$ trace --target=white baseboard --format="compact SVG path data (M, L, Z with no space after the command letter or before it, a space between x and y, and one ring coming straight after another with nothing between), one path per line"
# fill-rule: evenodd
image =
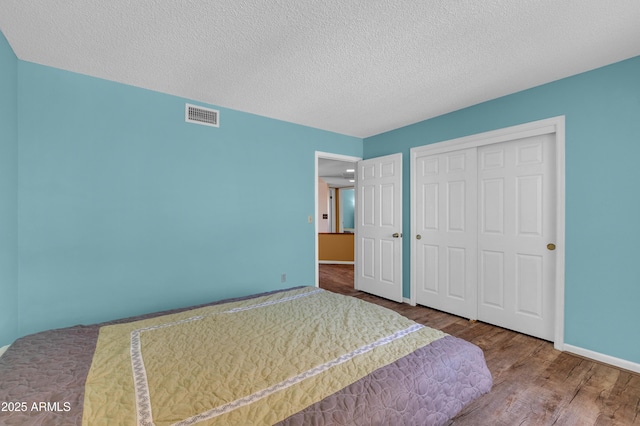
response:
M319 260L318 263L321 264L343 264L354 265L354 261L347 261L329 260Z
M411 299L407 298L403 298L403 303L404 303L408 304L412 306L416 306L416 304L412 304L411 301Z
M640 364L593 351L579 347L573 346L565 343L563 346L563 350L577 355L607 364L637 373L640 373Z
M10 345L5 345L7 346L0 347L0 358L4 353L7 349L8 349Z

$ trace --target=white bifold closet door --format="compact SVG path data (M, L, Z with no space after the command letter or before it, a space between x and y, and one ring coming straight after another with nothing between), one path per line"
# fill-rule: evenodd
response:
M555 179L554 134L548 134L416 158L415 181L417 185L415 209L416 219L416 303L456 314L467 318L476 319L548 340L554 338L555 280L553 242L555 238Z

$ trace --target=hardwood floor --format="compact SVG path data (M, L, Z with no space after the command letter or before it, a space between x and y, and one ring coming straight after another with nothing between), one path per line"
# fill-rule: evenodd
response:
M493 376L494 383L492 391L473 402L447 424L451 426L478 425L512 426L520 425L640 425L640 375L553 349L552 343L480 322L473 323L465 319L424 307L397 303L355 290L353 286L353 265L320 265L320 288L359 298L391 309L415 321L443 331L476 344L484 351L486 362Z

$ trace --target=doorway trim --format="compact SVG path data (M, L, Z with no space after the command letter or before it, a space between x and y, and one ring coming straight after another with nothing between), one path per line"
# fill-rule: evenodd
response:
M555 133L556 178L556 252L555 291L554 348L560 350L564 350L565 248L565 115L546 119L454 139L413 148L410 151L410 171L411 211L415 211L416 185L413 169L418 156L438 154L451 151L477 147L529 137ZM412 261L411 272L411 305L416 305L416 292L415 269ZM416 218L411 215L411 230L416 229Z
M318 233L319 229L318 224L319 224L318 211L318 199L319 169L319 158L326 159L357 163L359 161L363 158L352 156L319 151L315 151L314 180L314 212L312 217L314 218L315 261L315 287L319 287L319 252ZM356 261L356 257L354 257L354 268Z

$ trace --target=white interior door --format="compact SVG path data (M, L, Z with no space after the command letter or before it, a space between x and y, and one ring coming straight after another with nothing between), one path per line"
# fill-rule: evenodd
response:
M355 289L367 292L402 303L402 153L360 161L357 166L356 199L358 206L356 210L356 258Z
M414 221L416 225L414 245L416 277L416 303L472 319L477 319L477 215L476 211L477 189L477 171L476 148L422 157L416 160L414 184L416 188L414 194L417 209Z
M478 311L480 320L552 341L554 334L555 287L555 247L546 245L555 242L556 229L554 208L555 192L555 165L553 151L553 135L549 134L478 147L479 221L478 245L479 261L479 290Z

